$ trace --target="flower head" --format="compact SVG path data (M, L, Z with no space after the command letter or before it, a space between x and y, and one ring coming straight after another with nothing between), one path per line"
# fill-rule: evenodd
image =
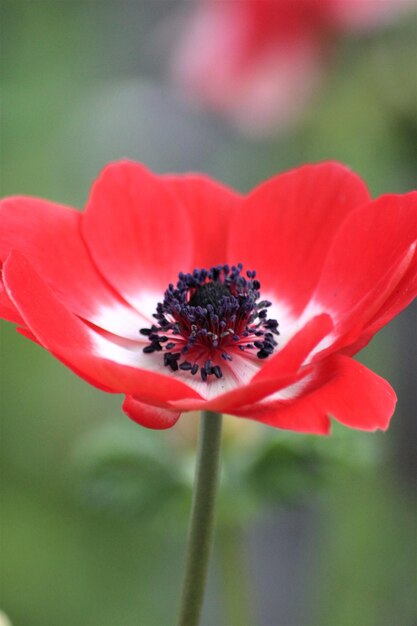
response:
M395 406L395 395L388 383L351 358L385 324L412 300L417 292L417 194L387 195L372 201L361 179L339 163L308 165L270 179L245 197L201 175L156 176L139 164L127 161L108 165L94 185L84 213L33 197L7 197L1 204L0 258L2 262L0 316L17 324L19 332L41 345L83 378L104 391L126 394L124 409L133 420L153 428L172 427L182 412L207 409L249 418L277 427L304 432L328 433L331 415L348 426L369 430L386 428Z
M191 11L174 59L173 72L177 80L190 94L210 107L223 112L241 127L253 132L264 132L272 126L286 126L298 116L311 94L321 75L321 69L331 48L331 40L346 33L369 30L383 24L413 5L412 0L201 0Z
M163 303L158 303L157 311L154 315L158 323L141 330L142 334L149 337L149 345L144 348L145 353L164 351L164 365L175 371L180 369L194 375L199 371L204 382L212 375L219 379L223 377L222 368L222 360L231 362L237 350L244 352L253 350L258 359L264 359L271 355L277 345L274 336L279 334L277 320L267 319L267 309L272 303L267 301L260 301L260 283L255 279L256 271L247 271L248 280L241 276L242 264L230 268L228 264L216 266L210 269L195 269L192 274L180 273L176 289L172 283L166 291Z

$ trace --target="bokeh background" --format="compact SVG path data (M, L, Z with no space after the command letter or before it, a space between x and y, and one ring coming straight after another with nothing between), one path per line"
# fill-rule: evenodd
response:
M181 31L181 14L190 2L139 0L1 0L1 194L32 194L82 208L92 181L105 163L125 156L144 162L156 172L202 170L243 191L278 171L306 162L334 158L349 164L367 180L373 194L408 191L415 186L416 108L416 18L412 12L378 31L338 41L327 74L309 107L289 132L281 128L261 137L242 134L216 115L192 105L168 75L169 58ZM101 393L74 376L47 353L16 334L12 326L1 323L1 606L14 626L167 626L174 622L179 593L193 473L196 415L185 416L172 432L149 432L130 422L120 411L121 398ZM227 417L217 533L202 624L211 626L416 626L415 526L416 520L413 454L415 439L417 346L415 303L376 337L358 359L391 381L399 396L398 408L388 433L366 434L335 427L332 438L304 437Z

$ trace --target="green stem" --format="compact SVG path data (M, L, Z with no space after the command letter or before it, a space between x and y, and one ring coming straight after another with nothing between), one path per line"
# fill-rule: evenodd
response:
M186 567L181 605L178 622L178 626L198 626L200 618L202 607L213 533L215 500L218 481L222 418L222 414L206 411L201 414L196 472L187 548Z

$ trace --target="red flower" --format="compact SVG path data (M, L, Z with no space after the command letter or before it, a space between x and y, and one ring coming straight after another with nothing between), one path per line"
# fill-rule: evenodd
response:
M388 383L351 358L377 331L410 302L417 292L417 193L383 196L373 202L360 178L337 162L305 166L267 181L244 197L201 175L156 176L137 163L125 162L108 165L94 185L84 213L48 201L26 197L10 197L1 203L0 257L2 261L0 314L18 325L19 332L43 346L80 376L104 391L126 394L124 409L133 420L155 429L173 426L181 412L202 409L224 412L300 432L328 433L331 415L347 426L368 430L387 427L395 405L395 395Z
M321 67L329 50L330 39L347 32L370 29L386 21L412 4L412 0L201 0L190 15L174 61L174 73L178 81L199 99L215 109L223 111L235 122L251 130L260 131L268 129L272 125L283 125L296 118L310 95L321 73Z

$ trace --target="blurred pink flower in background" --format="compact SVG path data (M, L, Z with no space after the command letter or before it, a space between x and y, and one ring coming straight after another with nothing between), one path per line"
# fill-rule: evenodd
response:
M352 32L365 31L382 26L410 6L414 0L199 0L188 16L173 62L173 72L176 81L198 101L229 116L235 124L252 132L264 132L273 126L278 128L293 122L305 107L322 73L322 67L328 56L333 38Z

